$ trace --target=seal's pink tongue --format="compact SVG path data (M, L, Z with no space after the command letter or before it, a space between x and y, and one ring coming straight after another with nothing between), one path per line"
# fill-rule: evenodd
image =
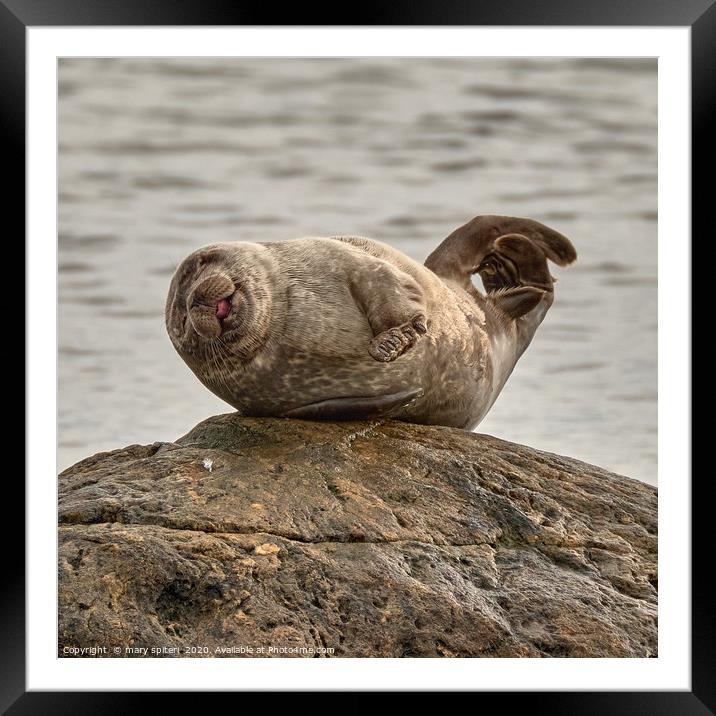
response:
M217 303L216 310L216 315L219 320L222 320L228 316L231 310L231 302L227 299L222 299Z

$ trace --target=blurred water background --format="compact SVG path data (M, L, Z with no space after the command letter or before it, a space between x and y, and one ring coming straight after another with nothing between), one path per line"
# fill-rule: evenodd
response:
M182 257L203 244L226 240L278 240L310 235L360 234L383 240L421 262L445 236L476 214L494 213L533 217L568 235L577 247L580 261L571 268L552 270L559 279L555 304L479 431L580 459L655 484L657 453L657 66L651 59L62 59L59 63L59 469L100 450L179 437L205 417L232 409L202 387L172 349L162 322L168 280Z

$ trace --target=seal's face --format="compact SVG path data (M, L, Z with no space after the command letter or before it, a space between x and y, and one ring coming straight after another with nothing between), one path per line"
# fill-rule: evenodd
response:
M166 329L177 352L200 378L210 381L214 372L224 372L230 363L248 359L263 345L267 333L271 307L271 296L268 289L267 268L261 256L262 248L253 244L227 243L207 246L196 251L183 260L173 276L168 293L165 314Z

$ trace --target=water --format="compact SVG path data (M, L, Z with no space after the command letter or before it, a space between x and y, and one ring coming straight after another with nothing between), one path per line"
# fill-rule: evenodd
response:
M452 229L481 212L534 217L571 237L581 257L575 267L556 269L556 302L479 431L590 462L656 484L657 215L656 126L656 60L392 59L249 60L239 59L68 59L59 64L59 468L97 451L179 437L204 417L231 409L201 386L173 351L162 325L167 282L180 259L200 245L223 240L277 240L309 235L356 233L384 240L421 262Z

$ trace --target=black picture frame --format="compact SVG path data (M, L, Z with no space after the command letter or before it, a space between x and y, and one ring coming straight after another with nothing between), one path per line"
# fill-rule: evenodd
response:
M366 1L344 13L339 7L295 5L286 9L215 0L0 0L0 121L6 181L4 223L6 236L19 236L25 233L25 40L27 27L45 26L238 25L380 25L445 26L452 25L509 26L679 26L691 28L692 92L692 153L692 223L694 236L702 227L704 236L711 199L706 181L696 182L714 164L713 118L716 114L716 0L600 0L476 0L469 4L455 0L395 0L381 4ZM500 698L500 708L529 708L532 713L571 714L650 714L716 714L716 623L710 590L711 540L709 510L705 475L692 483L692 572L691 691L653 692L480 693L480 707L485 708L484 698ZM165 693L127 692L27 692L25 684L25 554L6 537L0 613L0 711L11 714L106 714L169 710ZM9 471L5 480L6 502L17 514L25 499L24 485ZM182 711L191 708L194 701L205 711L207 694L182 694ZM674 479L687 481L691 475L673 475ZM351 699L352 707L360 707L361 699Z

